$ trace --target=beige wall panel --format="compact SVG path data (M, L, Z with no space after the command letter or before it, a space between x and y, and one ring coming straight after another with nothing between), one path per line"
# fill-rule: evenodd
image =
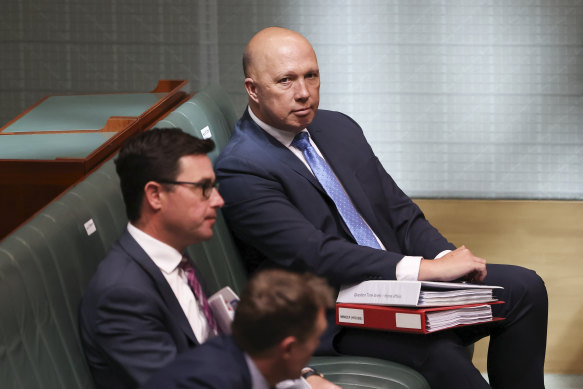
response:
M583 374L583 288L583 202L571 201L529 201L420 199L416 201L432 224L457 247L464 244L476 254L493 263L505 263L523 266L535 270L545 281L549 297L549 324L545 372L550 373ZM486 371L487 338L477 343L474 361L481 371Z

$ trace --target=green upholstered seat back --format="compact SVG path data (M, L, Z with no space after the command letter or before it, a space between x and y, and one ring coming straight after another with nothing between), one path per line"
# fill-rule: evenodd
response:
M96 171L46 207L32 219L0 243L0 381L3 388L90 388L94 385L80 344L77 324L78 304L96 268L128 223L114 163L111 159ZM211 241L188 248L190 254L200 268L211 291L230 284L238 293L245 282L245 274L225 223L220 214L215 227L215 236ZM200 94L178 108L156 126L161 127L180 127L193 135L201 137L201 130L208 126L212 137L223 146L228 141L229 129L234 110L229 121L211 96L221 96L222 92L216 88L208 94ZM225 100L224 109L230 105L229 100ZM211 157L218 155L218 149Z
M199 92L199 94L207 96L218 106L227 122L228 138L232 134L235 125L238 119L238 115L233 108L233 103L229 95L222 87L213 85L206 87Z
M210 138L215 141L216 149L208 156L214 161L220 152L228 143L232 130L232 124L234 121L235 111L227 96L223 96L224 92L220 92L220 87L207 87L198 92L190 99L177 108L163 119L156 123L153 127L162 128L180 128L190 134L199 138ZM219 102L213 99L221 97L224 99Z
M213 162L228 142L231 132L231 124L236 116L228 95L218 87L208 87L201 90L162 120L156 123L153 127L162 128L180 128L190 134L199 138L212 138L215 142L216 148L209 156ZM215 224L213 240L187 248L187 252L203 274L207 287L211 293L225 286L230 286L236 293L240 292L246 281L246 274L238 252L220 210Z
M90 388L94 385L82 351L77 329L78 304L97 266L127 222L118 182L113 163L109 161L86 179L46 207L30 221L10 235L0 245L0 381L5 388Z

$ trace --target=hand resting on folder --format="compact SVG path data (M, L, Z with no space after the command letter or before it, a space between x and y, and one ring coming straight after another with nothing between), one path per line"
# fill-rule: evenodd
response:
M440 258L430 260L422 259L418 276L418 281L451 281L460 279L471 282L479 282L483 281L487 274L486 265L486 260L476 256L468 249L464 245Z

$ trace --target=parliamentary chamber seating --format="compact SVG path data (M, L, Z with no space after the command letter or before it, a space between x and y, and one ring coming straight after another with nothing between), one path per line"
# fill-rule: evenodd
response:
M93 387L92 377L85 361L77 327L78 305L92 275L112 244L123 231L127 223L123 201L112 156L98 167L43 208L0 242L0 382L2 387L17 389L42 388L68 389ZM214 140L218 148L208 156L214 160L227 143L238 116L227 93L218 86L209 86L187 98L163 117L147 127L167 128L178 127L195 136ZM323 373L330 380L346 388L430 388L420 373L402 365L371 358L344 356L314 357L310 364ZM219 213L213 239L188 248L189 255L201 270L211 293L227 285L240 292L246 281L245 269L223 217Z

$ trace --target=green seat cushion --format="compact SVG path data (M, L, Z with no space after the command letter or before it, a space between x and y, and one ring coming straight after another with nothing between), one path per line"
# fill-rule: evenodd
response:
M430 389L429 385L422 375L408 367L395 363L367 357L339 356L331 356L329 357L313 357L309 364L325 375L326 378L345 389L360 388L413 389Z

